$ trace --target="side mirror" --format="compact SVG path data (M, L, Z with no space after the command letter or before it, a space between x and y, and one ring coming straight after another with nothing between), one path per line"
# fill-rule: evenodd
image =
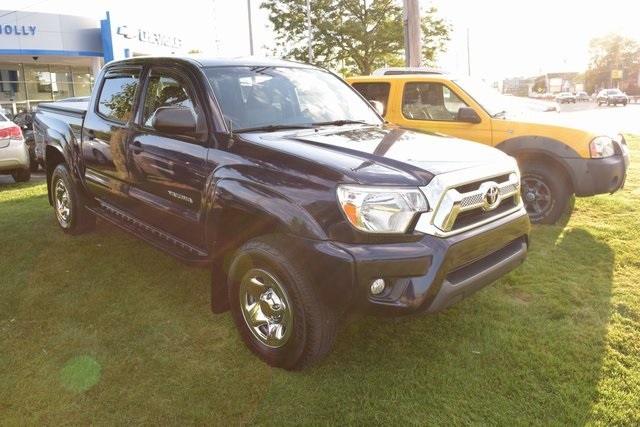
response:
M187 107L171 106L169 107L159 107L155 112L151 124L153 128L161 132L164 132L172 134L188 134L196 131L196 118L192 110Z
M467 123L476 124L481 123L481 119L479 115L475 111L472 107L461 107L458 111L458 115L457 120L463 122Z
M380 116L384 116L384 106L382 102L374 100L370 100L368 101L370 104L374 109Z

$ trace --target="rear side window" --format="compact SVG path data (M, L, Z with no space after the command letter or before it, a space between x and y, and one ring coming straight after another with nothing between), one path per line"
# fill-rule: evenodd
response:
M390 83L384 82L365 83L363 82L355 82L351 84L366 100L371 101L377 101L382 103L383 107L383 116L386 115L387 108L390 90Z
M107 74L104 79L99 96L98 107L98 113L105 118L124 123L130 121L133 117L133 101L139 81L139 71L135 70L130 72Z

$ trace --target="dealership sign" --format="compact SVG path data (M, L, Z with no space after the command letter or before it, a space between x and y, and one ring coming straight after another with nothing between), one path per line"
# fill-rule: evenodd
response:
M36 25L6 25L0 25L0 35L28 36L34 36L36 32Z
M173 48L182 48L182 40L179 38L160 33L149 31L143 29L133 30L125 26L119 26L117 30L117 34L122 36L127 39L136 39L143 43Z

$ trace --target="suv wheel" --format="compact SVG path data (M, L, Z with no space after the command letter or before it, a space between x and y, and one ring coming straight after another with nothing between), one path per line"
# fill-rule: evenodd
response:
M241 336L250 350L269 365L290 370L298 370L312 365L328 354L334 344L337 333L337 317L333 310L326 306L305 274L305 270L296 260L296 254L290 250L283 238L273 235L250 240L237 251L230 268L228 292L232 316Z
M567 207L569 202L570 192L564 176L559 176L546 164L540 162L522 165L521 192L524 204L532 223L547 224L554 224L564 212Z
M86 204L81 193L72 180L70 173L66 164L60 163L54 170L51 179L51 195L56 218L58 225L62 228L64 232L71 234L79 234L87 231L95 226L95 217L85 208Z

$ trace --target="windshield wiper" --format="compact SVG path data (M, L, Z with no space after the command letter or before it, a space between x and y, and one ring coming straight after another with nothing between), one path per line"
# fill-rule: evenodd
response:
M348 124L364 124L367 122L363 120L347 120L343 119L341 120L329 121L323 122L319 122L313 123L314 126L333 125L338 126L342 126Z
M282 124L278 125L269 125L254 127L239 129L234 130L235 133L248 132L264 131L265 132L273 132L281 130L294 129L309 129L314 127L309 125L297 124Z
M494 118L504 118L507 112L506 110L503 110L491 116Z

